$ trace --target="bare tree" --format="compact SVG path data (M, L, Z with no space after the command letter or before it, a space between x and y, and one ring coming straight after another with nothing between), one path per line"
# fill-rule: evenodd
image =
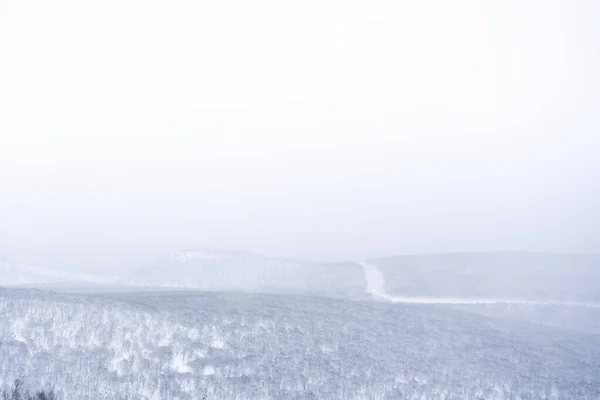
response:
M52 390L48 391L37 391L34 395L30 395L28 391L24 386L24 382L20 379L16 379L10 389L4 390L0 392L2 400L56 400L56 396Z

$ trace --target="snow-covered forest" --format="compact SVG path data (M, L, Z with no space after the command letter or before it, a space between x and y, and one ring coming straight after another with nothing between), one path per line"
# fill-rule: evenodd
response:
M31 289L2 289L0 293L0 375L3 386L20 377L34 388L54 388L61 399L243 399L496 399L600 399L600 339L599 332L556 328L556 324L532 323L523 320L487 315L477 306L471 310L462 305L396 304L374 301L358 301L314 296L204 292L162 292L63 294ZM566 306L549 305L553 314L570 314ZM599 319L599 310L587 309L589 320Z

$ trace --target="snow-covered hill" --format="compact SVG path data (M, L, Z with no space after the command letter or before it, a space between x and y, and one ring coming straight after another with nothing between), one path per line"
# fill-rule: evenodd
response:
M60 278L53 273L53 271L34 266L12 262L0 259L0 285L11 286L41 284L45 284L57 282Z
M359 298L369 294L380 300L399 302L428 303L496 303L501 302L539 304L551 303L572 304L600 304L600 256L586 255L561 255L541 253L463 253L401 256L369 260L364 262L350 262L329 264L267 257L249 253L229 251L189 250L169 255L150 266L116 277L79 274L0 262L0 285L23 286L60 286L72 288L79 286L127 290L144 290L148 288L165 288L180 290L238 291L268 293L309 293L339 297Z
M414 305L346 301L319 297L263 294L180 292L60 295L38 290L0 289L0 385L20 376L33 387L53 386L64 400L151 399L297 399L558 399L597 400L600 395L600 336L459 311L444 305Z
M131 287L142 287L263 292L297 292L356 296L368 293L381 300L423 303L441 302L466 303L528 302L532 303L600 304L600 291L597 284L600 280L600 257L584 255L560 255L544 253L462 253L400 256L357 262L330 264L270 258L249 253L199 250L181 252L165 257L153 266L138 270L120 279L118 283Z
M409 255L369 260L368 264L376 269L375 274L380 273L382 278L373 277L376 286L390 295L404 297L471 299L517 299L543 302L547 301L564 302L589 302L600 303L600 255L570 255L543 253L451 253L449 254Z
M76 273L57 269L44 268L0 259L0 286L31 286L64 285L79 285L102 284L109 284L115 281L118 277L100 275Z
M363 293L366 283L362 267L354 263L325 264L265 257L249 253L202 250L187 250L165 257L155 265L135 271L119 280L120 284L130 286L217 290L232 290L266 292L305 292L336 294Z

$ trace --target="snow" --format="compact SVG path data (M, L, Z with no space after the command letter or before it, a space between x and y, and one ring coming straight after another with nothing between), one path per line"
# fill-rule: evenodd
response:
M385 288L385 279L378 267L373 264L366 262L358 263L363 267L367 284L367 292L376 298L395 303L416 304L453 304L458 305L463 304L467 305L488 304L509 304L532 305L560 305L595 308L600 308L600 303L590 302L566 301L557 301L549 300L545 301L521 299L501 298L466 298L432 297L398 296L390 295Z
M172 367L176 372L181 373L189 373L193 372L192 368L189 367L186 362L183 356L181 355L174 355L172 362Z
M368 293L376 297L380 297L387 300L391 298L387 293L385 289L383 273L374 265L366 262L362 262L358 264L361 265L364 270L365 276L367 283L367 293Z
M542 253L463 253L399 256L364 261L327 264L314 262L267 257L245 252L206 250L186 250L163 257L154 264L117 277L77 274L0 261L0 285L17 286L58 287L62 285L83 287L87 285L126 290L154 288L196 290L311 294L359 299L368 295L373 299L401 303L436 304L494 304L501 303L537 305L556 304L590 307L599 307L600 295L596 285L600 280L600 256L546 254Z
M249 253L239 252L222 252L202 250L189 250L164 257L155 265L135 271L119 280L122 285L133 287L152 287L211 290L228 290L264 292L358 293L363 292L365 283L361 268L355 263L335 264L325 264L312 262L265 257Z
M170 256L171 260L181 263L186 263L193 262L201 260L221 260L235 257L236 253L232 252L219 251L215 250L184 250ZM164 259L169 259L169 256Z
M600 396L600 336L569 328L558 328L541 320L533 324L512 318L483 315L479 304L474 312L454 309L452 304L396 304L293 295L190 292L105 293L82 295L59 294L37 290L0 289L0 385L20 376L35 388L50 381L63 400L105 400L126 397L140 399L265 399L332 398L355 399L477 399L502 400L516 398L597 400ZM573 308L556 305L545 305L553 318L568 314ZM587 308L579 321L590 323L600 318L600 310ZM215 347L215 340L220 340L224 345Z
M47 268L4 260L0 260L0 285L9 286L26 286L66 284L108 284L117 280L117 277L113 276L75 273L58 269Z
M427 299L446 299L451 302L464 301L475 299L479 302L494 303L498 301L521 302L527 301L536 304L552 303L590 305L600 303L600 293L597 282L600 282L600 255L578 255L543 253L449 253L441 254L409 255L366 260L366 263L376 268L383 275L385 290L378 290L378 294L385 294L407 301L412 298Z
M273 258L247 253L188 249L162 258L155 264L118 278L120 287L82 289L78 294L68 294L68 286L61 294L39 289L58 282L108 282L97 276L77 275L14 263L0 262L0 284L18 286L35 285L38 289L0 288L0 386L19 376L37 387L51 381L64 400L104 400L116 398L157 399L297 399L301 398L400 399L594 399L600 398L600 292L600 258L596 256L509 253L414 255L332 264ZM174 289L154 292L149 289L160 287Z
M214 367L212 365L208 365L204 367L203 371L203 375L207 376L214 375L215 375L216 372Z
M17 263L10 262L5 260L0 260L0 285L17 285L40 284L54 282L56 281L56 276L50 271L46 271L38 267Z

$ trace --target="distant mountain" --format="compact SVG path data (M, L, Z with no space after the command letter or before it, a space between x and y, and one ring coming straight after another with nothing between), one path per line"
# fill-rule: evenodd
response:
M363 297L369 294L380 300L415 303L469 303L492 304L500 302L517 303L531 302L582 303L600 304L600 255L567 255L563 254L502 252L407 255L373 259L364 262L322 263L267 257L247 252L203 250L185 250L166 256L151 265L117 277L75 273L0 261L0 286L48 286L87 289L91 286L110 286L112 290L121 285L121 290L158 289L262 292L275 293L311 293L330 296Z
M9 261L0 259L0 286L36 286L57 285L72 284L76 285L85 284L107 284L115 281L117 277L99 275L75 273L67 271L47 268Z
M17 263L0 259L0 285L10 286L38 284L45 284L55 282L55 278L52 273L41 268L29 265Z
M154 265L136 271L119 280L120 284L128 286L199 289L208 290L227 290L289 292L363 293L366 284L362 266L352 263L326 264L266 257L250 253L206 250L187 250L165 257Z
M596 302L600 301L600 255L574 255L545 253L489 252L487 253L460 253L409 255L375 259L369 260L369 264L377 267L383 277L383 285L387 293L394 295L423 297L430 296L456 298L489 298Z
M600 302L600 291L597 284L600 280L600 257L592 255L568 255L545 253L513 253L505 252L408 255L374 259L359 263L354 262L330 264L266 257L250 253L229 251L187 250L167 256L151 266L137 270L119 279L117 283L129 287L192 289L218 291L283 292L308 292L331 295L364 295L369 293L380 299L424 303L435 301L453 302L457 299L495 301L550 301L562 303L577 302Z

